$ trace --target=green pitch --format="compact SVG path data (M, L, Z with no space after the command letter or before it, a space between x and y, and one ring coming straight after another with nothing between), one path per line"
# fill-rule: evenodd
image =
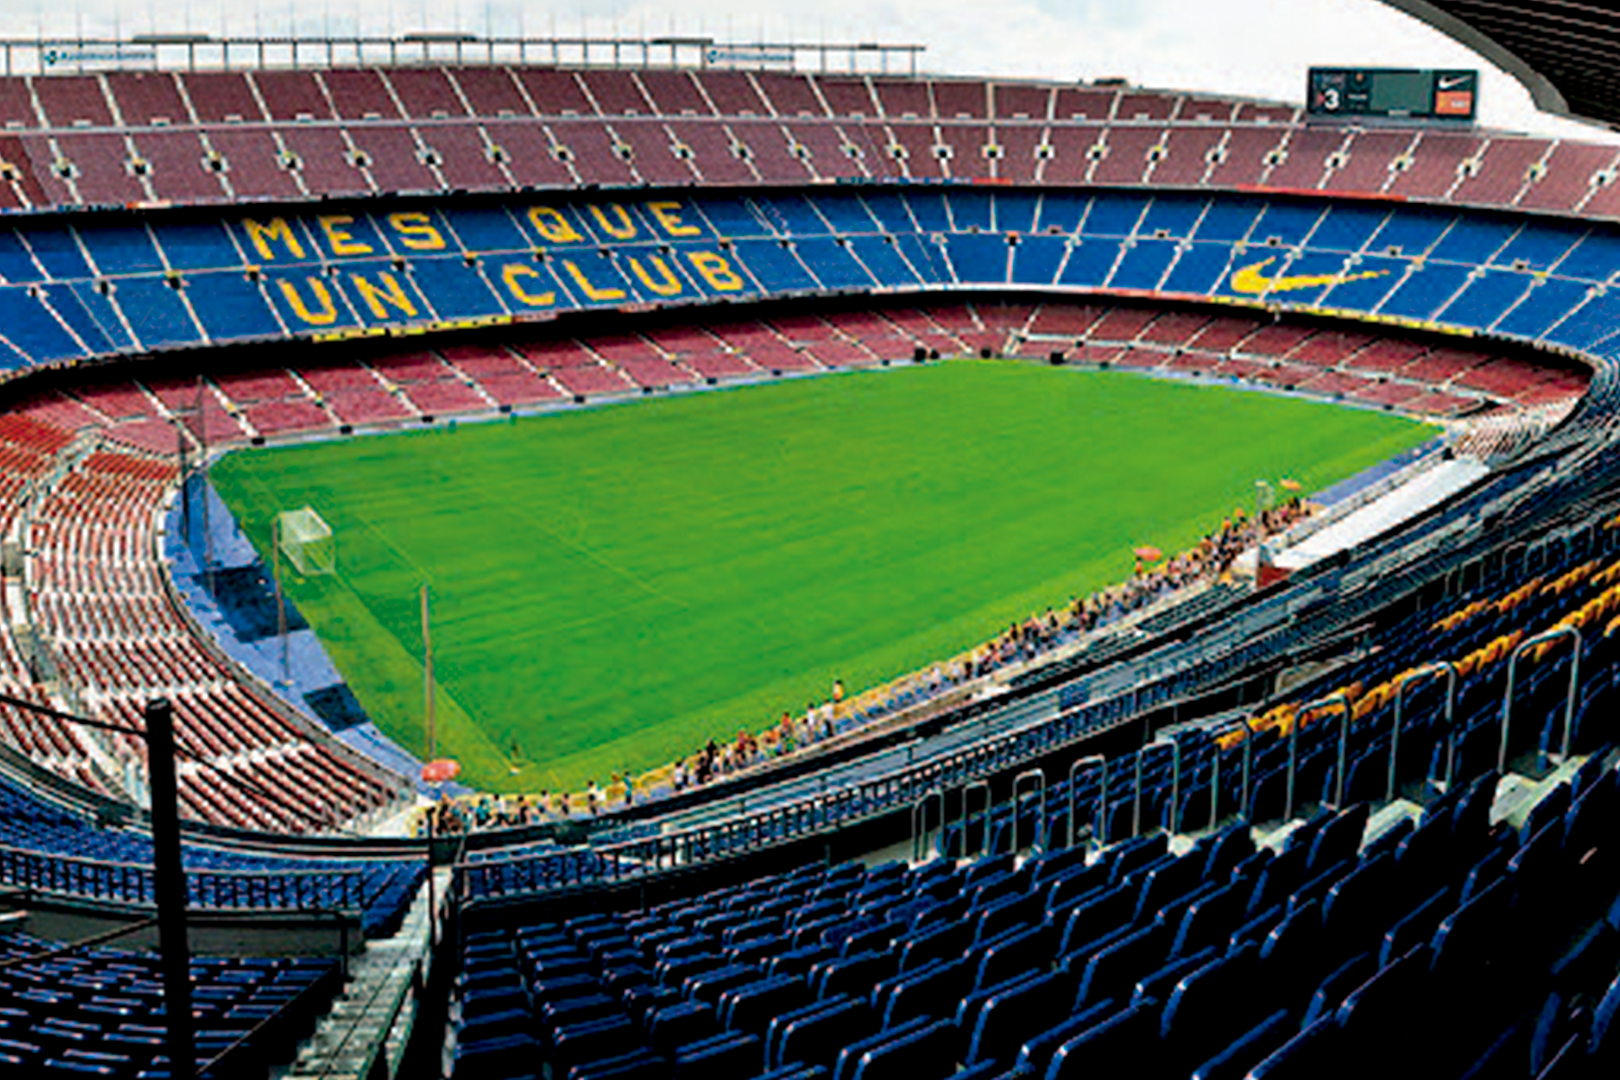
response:
M1402 419L1253 393L1010 363L960 361L922 368L837 375L498 423L231 454L212 472L215 485L266 556L275 512L312 504L337 535L337 576L288 579L288 590L375 721L409 750L425 752L418 585L431 583L440 753L462 761L465 781L490 790L573 789L626 768L636 773L825 697L835 676L854 692L970 648L1020 617L1128 577L1135 544L1182 551L1238 507L1252 508L1255 479L1293 477L1314 491L1432 437L1431 429Z

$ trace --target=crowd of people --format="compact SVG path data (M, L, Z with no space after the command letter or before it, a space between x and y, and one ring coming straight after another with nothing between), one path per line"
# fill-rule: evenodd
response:
M984 677L1013 664L1026 662L1125 618L1183 589L1228 578L1237 555L1285 532L1313 511L1309 504L1295 496L1255 516L1238 509L1195 546L1166 560L1138 558L1133 575L1126 581L1012 624L991 640L959 656L849 699L842 681L834 680L828 698L808 703L801 716L785 710L777 722L757 734L744 729L728 740L711 739L696 753L637 779L614 773L605 789L591 779L582 793L541 792L536 796L482 796L437 803L435 824L443 832L509 827L598 816L610 807L633 804L639 792L654 798L685 791L789 754Z

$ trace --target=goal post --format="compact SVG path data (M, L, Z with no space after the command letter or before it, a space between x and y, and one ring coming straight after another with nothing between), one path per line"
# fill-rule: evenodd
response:
M301 576L334 575L336 568L335 537L330 527L311 506L305 506L299 509L280 512L278 516L279 543L282 552Z

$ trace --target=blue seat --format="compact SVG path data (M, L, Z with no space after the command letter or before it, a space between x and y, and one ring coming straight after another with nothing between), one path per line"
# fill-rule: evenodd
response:
M463 1076L483 1076L509 1078L532 1077L538 1080L541 1057L539 1047L531 1037L525 1034L516 1034L474 1043L461 1042L457 1045L454 1062L457 1074ZM7 1043L0 1043L0 1051L8 1049Z
M1111 868L1110 883L1117 883L1138 868L1164 856L1168 851L1168 834L1155 833L1120 842L1104 856Z
M1056 975L1047 974L1018 984L989 998L980 1009L976 1023L968 1034L968 1049L962 1063L969 1066L988 1060L1006 1062L1016 1055L1019 1046L1027 1038L1051 1027L1067 1012L1066 984Z
M1379 970L1375 958L1370 952L1357 953L1334 968L1318 982L1306 1008L1301 1024L1302 1028L1311 1026L1323 1017L1333 1018L1344 998Z
M1254 1020L1287 1003L1257 975L1259 968L1259 946L1248 942L1229 955L1214 960L1182 976L1165 1005L1160 1018L1159 1036L1170 1054L1189 1067L1206 1058L1226 1041L1232 1031L1245 1031Z
M1426 814L1424 820L1396 848L1396 862L1402 874L1420 892L1426 893L1449 882L1456 861L1455 853L1451 848L1451 829L1449 813L1441 815Z
M972 941L976 945L990 940L1010 929L1028 926L1033 921L1038 921L1045 910L1044 897L1039 892L1002 896L979 911Z
M1419 945L1376 971L1368 980L1345 996L1335 1014L1338 1024L1352 1035L1375 1043L1409 1026L1411 1018L1422 1013L1420 1006L1429 986L1429 959L1426 946Z
M1417 945L1430 941L1439 923L1454 907L1454 892L1449 888L1439 888L1395 921L1384 934L1378 955L1378 964L1382 966L1403 955Z
M953 1010L956 1026L965 1033L971 1033L978 1021L979 1014L986 1002L994 997L1046 977L1044 972L1031 970L997 985L973 989L963 994Z
M1370 804L1361 802L1343 809L1325 822L1311 842L1307 873L1313 873L1355 857L1360 848L1370 814Z
M1219 955L1212 945L1194 954L1172 957L1155 970L1142 976L1135 984L1127 1004L1133 1005L1167 1001L1174 991L1176 985L1183 976L1217 959Z
M1154 1064L1143 1051L1153 1045L1158 1010L1154 1007L1124 1009L1106 1018L1065 1042L1055 1050L1045 1080L1124 1080L1151 1074Z
M699 1001L684 1001L649 1012L644 1022L652 1049L661 1056L672 1057L681 1047L713 1037L719 1031L714 1010L708 1003Z
M816 944L806 947L797 947L770 958L766 968L766 974L773 977L792 975L802 976L807 974L816 963L836 955L836 950L824 944Z
M726 964L719 967L688 977L682 985L683 996L715 1005L723 992L729 989L759 980L762 976L756 967L740 964Z
M1297 1032L1289 1011L1284 1007L1272 1013L1194 1069L1191 1074L1191 1080L1242 1080L1252 1066L1276 1050Z
M679 1080L749 1080L761 1071L762 1049L761 1039L752 1034L729 1032L706 1041L688 1045L676 1053L673 1076Z
M1209 880L1219 880L1229 875L1234 868L1256 851L1251 831L1245 823L1227 827L1200 841L1200 848L1206 851L1202 877Z
M1158 925L1151 925L1134 931L1108 944L1091 956L1080 976L1074 1003L1077 1007L1107 997L1124 1000L1138 977L1153 970L1165 959L1171 938L1166 928Z
M672 1064L666 1059L653 1054L644 1048L637 1048L628 1053L575 1066L568 1071L566 1080L668 1080L672 1070Z
M1299 846L1288 848L1268 861L1255 884L1246 909L1251 914L1287 901L1291 894L1306 881L1305 872L1309 855L1308 847Z
M940 1022L919 1018L907 1022L897 1027L875 1032L870 1028L863 1034L834 1043L830 1048L836 1056L832 1070L833 1080L854 1080L860 1067L861 1059L867 1052L915 1033L937 1026ZM954 1051L956 1038L952 1038L949 1043Z
M1512 904L1512 895L1507 879L1495 883L1442 920L1431 941L1433 971L1457 983L1465 982L1490 963L1497 953Z
M765 1063L767 1067L774 1067L785 1063L780 1053L783 1039L789 1027L801 1020L809 1018L856 1003L849 997L833 1000L817 1001L779 1013L769 1020L765 1038Z
M840 1048L868 1035L877 1028L876 1020L866 1003L850 999L833 1008L794 1021L785 1027L776 1046L777 1055L772 1064L781 1064L792 1061L835 1066Z
M926 1015L941 1015L951 1010L964 994L972 988L975 970L966 957L958 956L953 959L937 961L928 967L903 974L874 988L874 1008L881 1014L884 1027L892 1026L903 1020Z
M894 946L900 953L898 970L903 972L920 968L931 961L962 954L971 941L973 927L960 923L948 923L916 932L904 938L896 939Z
M1398 878L1394 856L1382 854L1362 863L1342 878L1328 891L1323 907L1325 931L1329 937L1352 947L1360 947L1368 937L1380 935L1391 917L1399 911L1406 898L1404 883Z
M1247 941L1252 941L1263 946L1270 934L1285 918L1286 910L1284 905L1279 904L1253 914L1229 932L1224 945L1228 951Z
M755 1080L828 1080L830 1073L825 1067L807 1065L800 1063L792 1063L760 1074Z
M951 1021L941 1020L863 1050L850 1076L854 1080L908 1080L931 1077L937 1080L944 1080L954 1074L959 1042L957 1029Z
M1198 886L1203 880L1203 860L1190 857L1172 859L1159 866L1146 876L1142 884L1133 916L1133 921L1139 924L1169 902Z
M803 979L784 976L765 979L726 990L721 994L718 1011L722 1024L728 1029L763 1034L772 1016L801 1006L809 1001L811 995Z
M1249 1070L1246 1080L1320 1080L1324 1077L1340 1075L1337 1065L1343 1042L1341 1031L1334 1016L1325 1014L1304 1028Z
M553 1072L560 1068L565 1073L571 1067L618 1055L626 1045L634 1045L640 1042L639 1032L623 1015L562 1026L551 1035Z
M1187 908L1178 925L1171 948L1171 956L1190 955L1210 946L1224 943L1234 924L1239 923L1245 911L1251 890L1244 882L1229 882L1202 896ZM1221 880L1218 875L1208 875L1210 881Z
M1010 929L998 939L969 955L968 961L971 966L977 960L973 982L974 987L984 987L997 984L1028 970L1040 967L1050 962L1055 934L1042 924Z
M1075 1012L1048 1028L1025 1039L1019 1048L1011 1072L1015 1075L1044 1075L1056 1050L1063 1044L1120 1010L1112 998L1095 1003Z
M1063 928L1058 945L1058 955L1068 955L1087 941L1113 930L1130 925L1137 897L1131 887L1120 884L1082 900L1070 907L1063 919Z

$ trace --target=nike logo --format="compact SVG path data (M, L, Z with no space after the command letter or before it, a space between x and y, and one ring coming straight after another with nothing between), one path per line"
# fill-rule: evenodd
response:
M1330 286L1387 276L1391 271L1375 270L1349 274L1344 273L1266 277L1264 270L1277 260L1269 258L1257 263L1240 269L1231 276L1230 287L1237 293L1247 295L1297 291L1325 286Z
M1466 75L1460 75L1456 76L1443 77L1438 80L1437 84L1437 88L1442 91L1447 91L1455 89L1465 84L1470 80L1472 76Z

